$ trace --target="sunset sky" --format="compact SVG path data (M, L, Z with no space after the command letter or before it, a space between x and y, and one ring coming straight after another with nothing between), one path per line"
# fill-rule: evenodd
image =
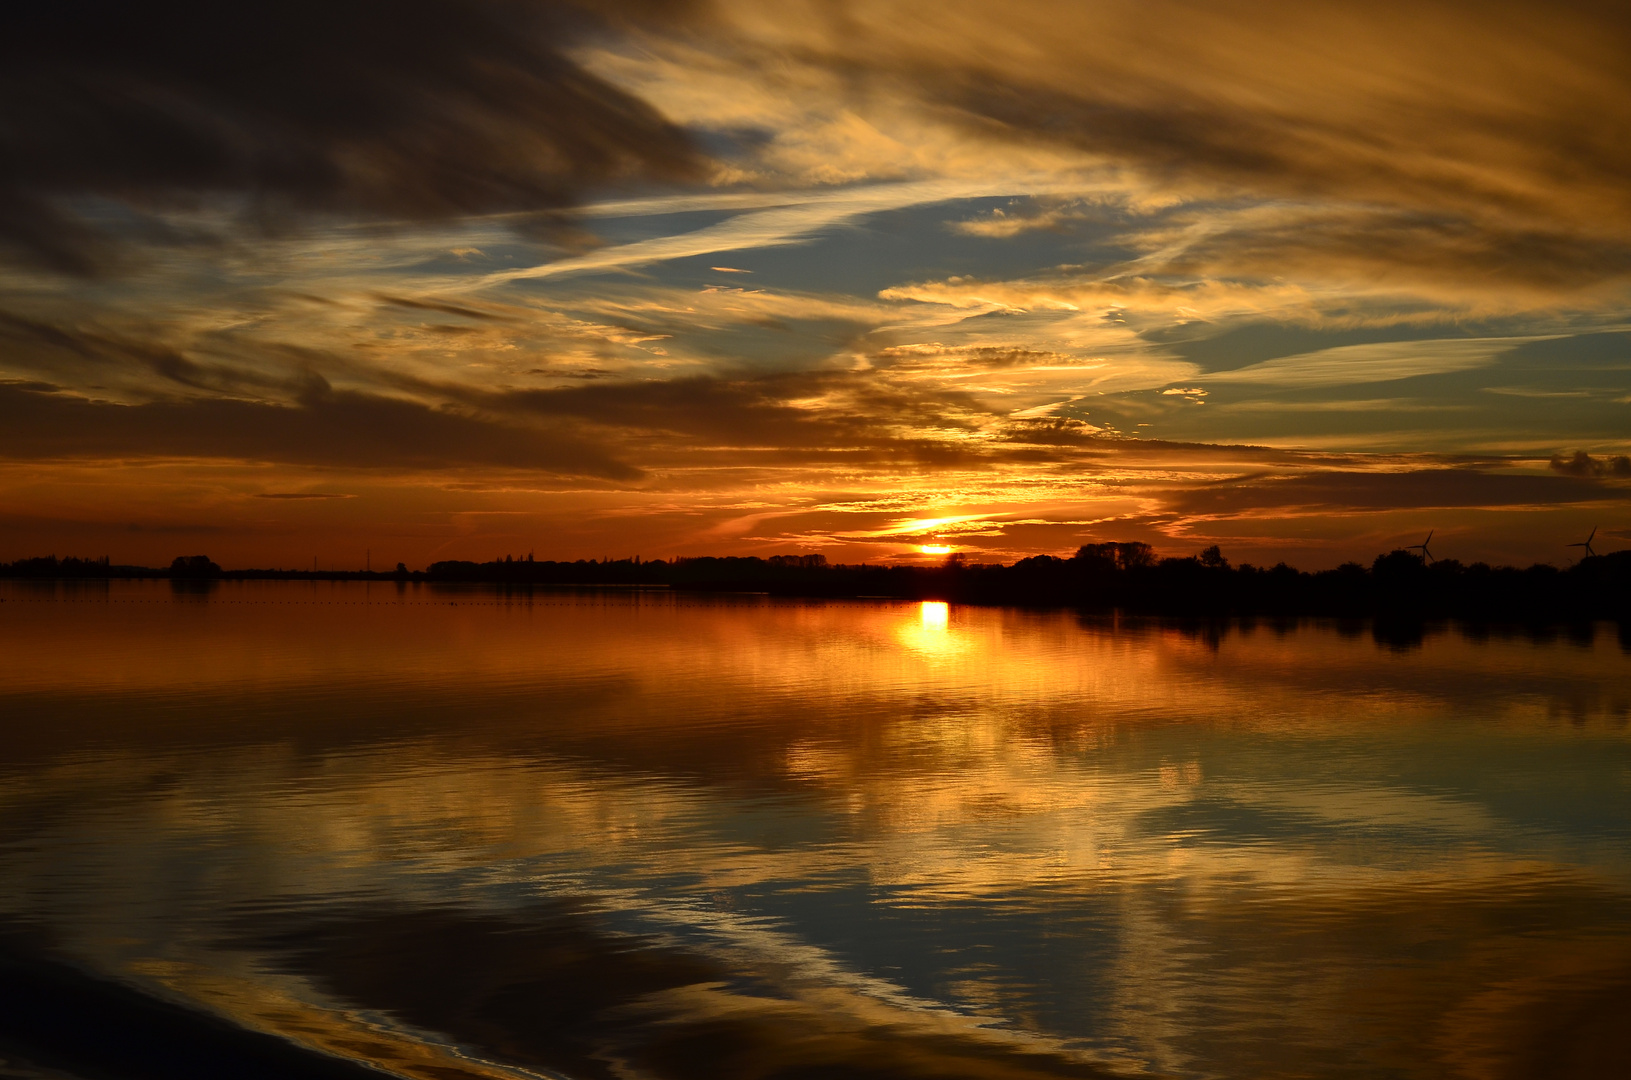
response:
M820 552L835 562L931 560L925 546L1003 562L1100 540L1143 540L1174 556L1217 543L1234 559L1320 568L1433 536L1438 557L1563 564L1593 526L1603 553L1631 544L1631 75L1631 16L1622 5L1457 3L896 2L345 0L138 5L64 0L0 16L0 560L55 553L151 564L202 551L226 566L384 566L535 552L539 559Z

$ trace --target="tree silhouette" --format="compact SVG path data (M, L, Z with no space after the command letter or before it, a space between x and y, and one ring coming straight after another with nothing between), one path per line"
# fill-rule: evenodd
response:
M192 556L179 556L172 561L169 571L171 577L184 578L199 578L220 576L222 572L221 567L205 555L194 555Z

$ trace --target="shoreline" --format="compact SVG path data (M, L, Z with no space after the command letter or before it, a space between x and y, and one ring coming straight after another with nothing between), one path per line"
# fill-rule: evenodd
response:
M1049 567L1050 573L1015 574L1015 567L836 567L790 573L696 573L671 575L678 580L604 580L625 575L618 564L556 564L579 572L570 574L543 572L547 564L507 564L533 572L415 572L228 570L206 576L176 575L160 569L111 567L104 574L17 574L0 567L0 581L41 585L91 586L118 581L169 581L174 592L203 596L230 582L349 583L446 588L475 587L511 594L543 590L583 590L701 596L757 596L781 599L928 602L980 607L1075 611L1084 615L1142 617L1199 621L1315 618L1405 626L1445 620L1475 625L1557 626L1605 621L1631 627L1631 560L1609 556L1558 572L1555 568L1507 569L1450 577L1426 568L1399 581L1383 575L1241 568L1199 576L1169 567L1109 576L1072 575L1069 568ZM1599 569L1590 562L1614 562Z

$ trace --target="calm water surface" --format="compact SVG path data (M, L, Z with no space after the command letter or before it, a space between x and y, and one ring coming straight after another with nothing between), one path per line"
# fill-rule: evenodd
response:
M166 583L34 586L0 583L0 976L7 999L37 1010L0 1031L0 1076L72 1076L89 1067L38 1016L83 1008L88 1042L168 1038L176 1016L205 1014L214 1028L415 1077L1082 1077L1147 1073L1186 1077L1601 1077L1626 1069L1631 968L1631 655L1611 625L1543 637L1437 630L1418 640L1319 623L1199 627L929 604L703 599L652 592L499 592L372 584L225 584L206 592L176 592Z

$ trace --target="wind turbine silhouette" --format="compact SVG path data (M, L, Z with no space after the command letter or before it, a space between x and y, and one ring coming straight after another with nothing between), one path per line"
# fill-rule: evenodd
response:
M1404 550L1417 550L1421 551L1426 561L1429 562L1435 561L1428 546L1434 531L1431 529L1425 540L1421 544L1405 546Z
M1594 527L1586 542L1568 544L1564 547L1573 548L1579 547L1585 549L1586 557L1592 557L1596 554L1591 542L1595 535L1596 527Z

